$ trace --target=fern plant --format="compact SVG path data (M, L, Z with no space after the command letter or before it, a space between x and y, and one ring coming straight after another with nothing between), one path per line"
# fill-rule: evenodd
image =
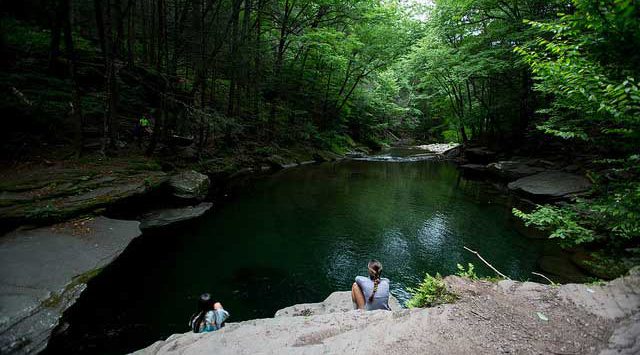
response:
M410 308L416 308L433 307L442 304L454 302L457 298L456 295L448 291L443 279L441 275L438 272L434 277L427 273L422 283L421 282L417 288L408 288L412 295L411 299L405 305Z

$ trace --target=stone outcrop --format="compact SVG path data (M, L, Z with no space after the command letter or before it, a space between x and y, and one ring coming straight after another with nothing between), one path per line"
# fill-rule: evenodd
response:
M300 165L295 161L288 160L279 155L274 154L265 159L265 163L275 170L281 170L286 169Z
M208 202L204 202L194 206L190 206L157 210L149 212L143 215L140 225L140 229L142 230L161 227L189 220L202 216L205 213L213 206L213 203Z
M483 354L510 353L534 354L543 353L570 354L636 354L640 352L640 268L635 268L630 275L601 286L570 284L557 287L530 282L502 281L495 283L469 280L454 276L445 279L448 289L460 296L456 303L425 309L405 309L367 312L348 309L349 293L332 294L323 304L301 305L279 311L276 318L254 320L229 324L220 331L202 334L176 334L137 352L137 354L341 354Z
M113 169L101 172L69 168L57 168L53 170L38 171L35 173L16 176L14 181L5 181L0 188L0 221L17 224L22 223L44 223L69 219L104 208L132 197L145 194L164 183L167 179L166 173L158 171L148 171L144 173Z
M172 176L169 180L169 186L174 197L187 200L202 200L207 196L210 184L210 181L208 176L193 170L187 170L189 171L184 171Z
M103 217L98 217L30 230L17 230L0 238L0 353L36 353L45 347L52 331L57 324L63 312L72 304L84 289L87 281L124 251L127 245L140 234L137 221L116 220Z
M510 181L518 179L524 177L540 173L546 170L545 168L541 167L528 165L527 163L519 161L499 161L497 162L488 164L487 167L488 171L499 177Z
M344 292L335 292L329 295L323 302L315 303L310 303L300 304L284 308L276 312L275 317L304 316L327 314L339 312L347 312L354 309L354 305L351 299L351 294L348 290ZM403 308L394 296L390 296L389 305L392 310L399 310Z
M425 150L435 154L440 154L448 156L454 156L460 153L459 152L460 144L454 143L436 143L432 144L416 146L415 148Z
M528 196L536 198L559 198L568 195L584 192L591 188L592 183L583 176L559 171L548 171L522 178L508 184L509 189L523 193Z

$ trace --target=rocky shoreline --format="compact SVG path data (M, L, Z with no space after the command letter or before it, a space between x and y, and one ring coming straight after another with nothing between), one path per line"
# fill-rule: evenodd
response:
M213 167L206 175L189 169L167 174L146 160L123 163L118 161L107 164L72 165L63 163L21 171L11 172L3 178L0 187L0 219L4 226L22 226L0 237L0 307L2 314L0 321L0 353L35 353L44 349L50 336L63 314L78 298L91 278L123 252L129 243L144 231L186 221L201 216L213 207L213 202L201 202L209 198L213 178L215 185L242 175L271 170L279 170L305 164L339 159L341 157L324 152L318 152L309 160L287 158L277 155L270 156L262 162L222 169ZM130 210L134 212L116 213L117 218L105 218L103 214L112 215L112 210ZM162 204L145 204L145 199L160 200Z
M2 317L0 321L0 352L4 354L15 353L35 353L44 349L63 312L75 302L85 288L88 281L121 254L131 241L140 235L139 222L118 220L101 217L94 217L52 226L28 230L17 230L0 238L0 304Z
M147 161L130 164L90 164L82 166L67 166L63 164L13 173L0 184L0 219L4 226L21 226L0 236L0 353L36 353L43 350L66 309L72 306L86 287L86 283L122 253L133 239L141 235L144 230L158 228L200 217L213 207L213 203L202 201L211 197L212 178L219 184L238 175L269 170L278 170L306 164L307 161L289 160L278 156L267 159L271 164L258 167L235 168L224 170L214 169L209 176L190 169L182 170L170 175L158 170ZM327 153L317 153L317 160L309 162L335 160L340 157ZM107 219L104 215L110 216L114 214L123 217ZM126 211L121 213L110 213L114 210ZM161 201L159 208L154 201Z
M460 298L455 303L424 309L400 309L392 306L392 311L376 311L368 312L352 310L349 292L335 292L322 303L297 305L278 311L274 318L259 319L229 324L220 331L202 334L186 333L173 335L135 353L140 355L217 353L222 354L338 354L342 353L365 354L494 354L498 353L609 354L637 354L640 350L640 268L636 268L628 275L602 285L569 284L555 287L536 283L505 280L495 283L452 276L445 278L446 287Z
M146 161L126 165L54 166L13 176L13 182L7 179L0 187L0 220L12 224L49 224L54 221L68 221L40 228L22 227L5 235L0 238L0 304L2 308L0 323L0 352L5 353L33 353L43 349L64 311L75 302L91 278L123 252L127 245L144 230L162 227L201 216L213 207L212 202L202 202L211 197L210 186L241 175L271 170L279 170L310 163L341 159L330 153L316 152L309 161L305 157L294 159L273 155L256 164L210 169L203 169L207 175L189 169L176 172L172 175L156 170ZM508 187L526 193L540 188L539 179L529 183L520 180L548 172L549 164L544 162L499 161L482 165L485 170L511 181ZM494 156L489 153L472 152L461 157L462 149L457 145L438 144L418 147L421 159L451 159L468 164ZM131 204L143 208L138 213L114 219L99 216L113 216L112 209ZM154 202L150 207L140 201L159 197L170 202L157 206ZM589 183L581 180L577 190L569 183L569 193L580 193ZM546 191L543 186L543 195L567 196L556 191ZM557 182L558 176L546 178L546 182ZM355 160L363 157L359 154L351 155ZM461 168L468 171L462 163Z

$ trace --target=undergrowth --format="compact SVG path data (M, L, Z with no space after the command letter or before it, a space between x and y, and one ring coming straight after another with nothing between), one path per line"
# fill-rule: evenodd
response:
M454 294L447 290L446 286L442 277L438 272L434 277L427 273L422 283L419 284L417 288L409 288L409 292L411 292L412 297L406 304L407 307L414 308L433 307L442 304L454 302L458 297Z

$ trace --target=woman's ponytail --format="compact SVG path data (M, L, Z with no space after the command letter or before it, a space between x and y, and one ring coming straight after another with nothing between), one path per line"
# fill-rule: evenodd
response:
M369 275L374 284L374 287L371 295L368 300L369 303L373 302L374 296L377 291L380 280L382 269L382 264L378 260L372 259L374 260L369 261L368 266Z
M198 304L198 311L191 317L190 324L193 332L198 333L202 327L202 326L205 321L207 311L213 310L214 303L212 298L210 294L205 293L200 296Z

